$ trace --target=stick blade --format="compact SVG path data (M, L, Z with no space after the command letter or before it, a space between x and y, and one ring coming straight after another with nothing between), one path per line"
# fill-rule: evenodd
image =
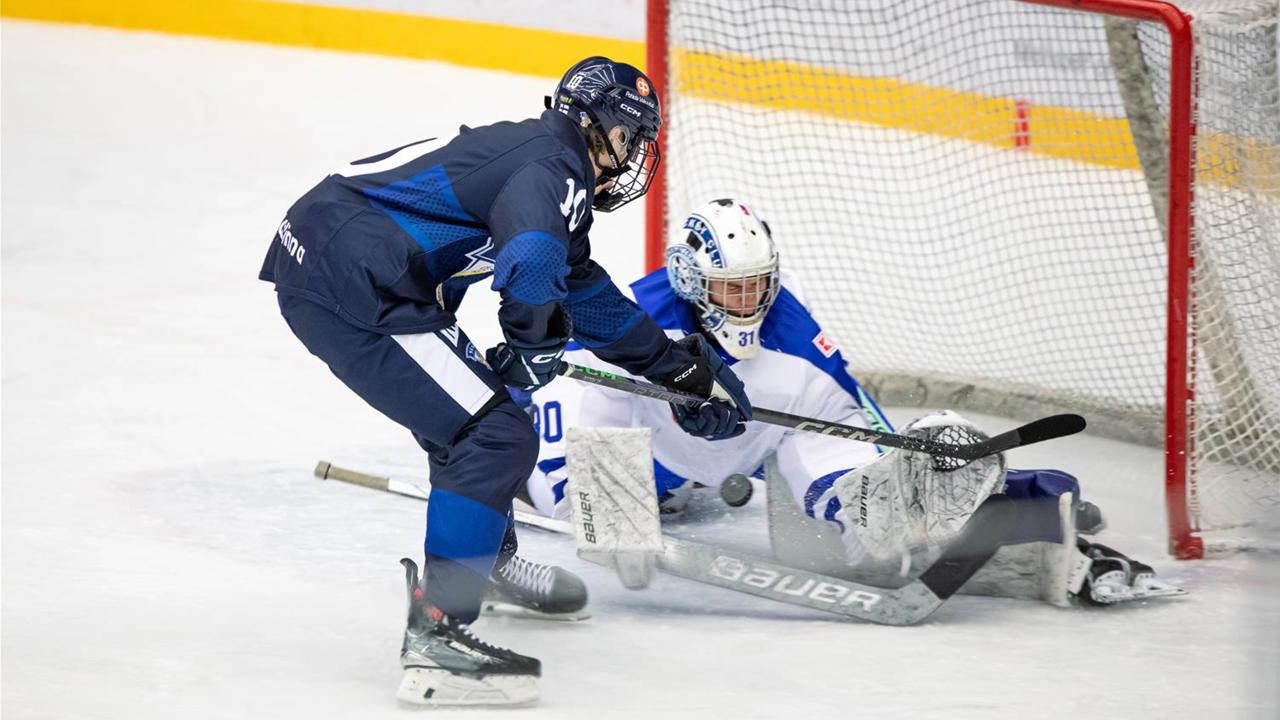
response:
M951 456L967 460L972 460L1016 448L1081 432L1086 426L1086 421L1082 416L1075 414L1060 414L1038 419L1014 429L995 436L981 443L961 447L960 452Z
M1059 414L1036 420L1017 429L1020 440L1020 445L1027 445L1078 433L1084 430L1086 426L1085 418L1077 414Z

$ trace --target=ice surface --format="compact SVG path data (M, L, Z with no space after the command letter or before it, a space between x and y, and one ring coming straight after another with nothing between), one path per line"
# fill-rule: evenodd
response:
M311 478L316 459L424 481L424 460L409 435L365 406L304 351L279 318L269 286L255 279L262 256L287 205L330 169L349 160L455 127L535 114L550 81L420 62L7 21L2 31L3 253L2 715L6 718L396 718L397 655L405 605L398 557L420 555L423 507L415 501ZM607 572L576 560L565 538L528 531L522 544L530 558L563 563L587 578L596 617L580 625L482 620L480 634L544 660L543 703L520 717L722 717L981 718L1271 717L1276 712L1277 580L1248 555L1176 564L1164 554L1160 455L1098 437L1080 437L1016 451L1011 464L1059 466L1078 474L1112 525L1100 539L1145 560L1193 593L1183 600L1095 613L996 599L956 598L923 626L903 629L860 625L662 576L647 592L627 592ZM710 494L696 499L677 533L764 547L762 491L750 505L732 512ZM642 212L638 206L597 219L594 252L621 282L640 273ZM464 326L481 347L497 340L492 294L476 292L462 312ZM997 418L976 418L991 432L1012 426ZM899 422L917 411L890 411Z

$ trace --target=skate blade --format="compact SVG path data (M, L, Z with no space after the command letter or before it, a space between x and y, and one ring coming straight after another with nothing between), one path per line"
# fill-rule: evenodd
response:
M1170 587L1157 588L1146 590L1134 590L1126 596L1122 602L1128 602L1136 600L1142 600L1172 597L1187 595L1189 592L1184 589L1170 586Z
M431 668L406 668L396 695L399 703L417 708L470 706L516 706L533 704L540 698L535 677L527 675L493 675L480 678L468 678L443 669Z
M1132 590L1096 598L1095 602L1104 606L1110 606L1126 604L1136 601L1141 601L1166 598L1187 595L1188 591L1180 588L1170 586L1162 588L1145 590Z
M549 613L536 610L513 603L496 600L487 600L482 603L481 614L485 616L555 621L560 622L573 622L585 620L591 617L590 611L585 608L575 611L560 613Z

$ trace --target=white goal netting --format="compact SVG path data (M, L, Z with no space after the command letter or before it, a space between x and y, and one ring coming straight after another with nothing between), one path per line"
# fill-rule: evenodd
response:
M1084 414L1095 428L1124 439L1164 444L1166 391L1170 40L1163 26L1005 0L887 0L853 3L672 0L668 5L667 214L674 217L711 198L733 196L755 205L775 230L784 265L802 278L814 311L838 340L853 372L886 403L975 409L1023 419L1066 409ZM1261 1L1183 3L1194 19L1198 82L1192 287L1194 403L1190 509L1204 528L1243 527L1280 502L1280 86L1277 82L1276 4Z

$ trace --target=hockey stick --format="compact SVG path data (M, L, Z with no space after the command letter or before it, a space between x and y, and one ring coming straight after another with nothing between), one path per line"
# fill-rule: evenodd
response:
M411 483L367 474L332 465L326 461L319 461L314 471L314 475L322 480L333 479L351 484L413 498L428 502L430 493L429 488ZM572 528L569 523L546 517L530 510L523 510L518 507L514 511L515 521L524 525L536 527L556 533L572 535ZM518 505L524 504L519 500L515 500Z
M1038 419L980 442L969 444L950 444L825 421L761 408L754 408L752 420L795 429L929 454L963 460L974 460L1014 448L1077 433L1086 428L1085 418L1075 414L1060 414ZM566 377L629 393L696 408L707 401L695 395L577 365L562 362L557 372Z
M916 624L930 615L968 580L995 553L1014 516L1003 509L1008 498L993 496L971 517L961 538L917 579L898 589L887 589L790 567L704 543L663 535L663 553L657 557L657 570L675 576L788 604L805 607L878 624L901 626ZM427 501L429 492L422 486L344 469L322 461L315 468L316 477L331 479ZM516 509L515 521L572 537L574 533L571 524Z

